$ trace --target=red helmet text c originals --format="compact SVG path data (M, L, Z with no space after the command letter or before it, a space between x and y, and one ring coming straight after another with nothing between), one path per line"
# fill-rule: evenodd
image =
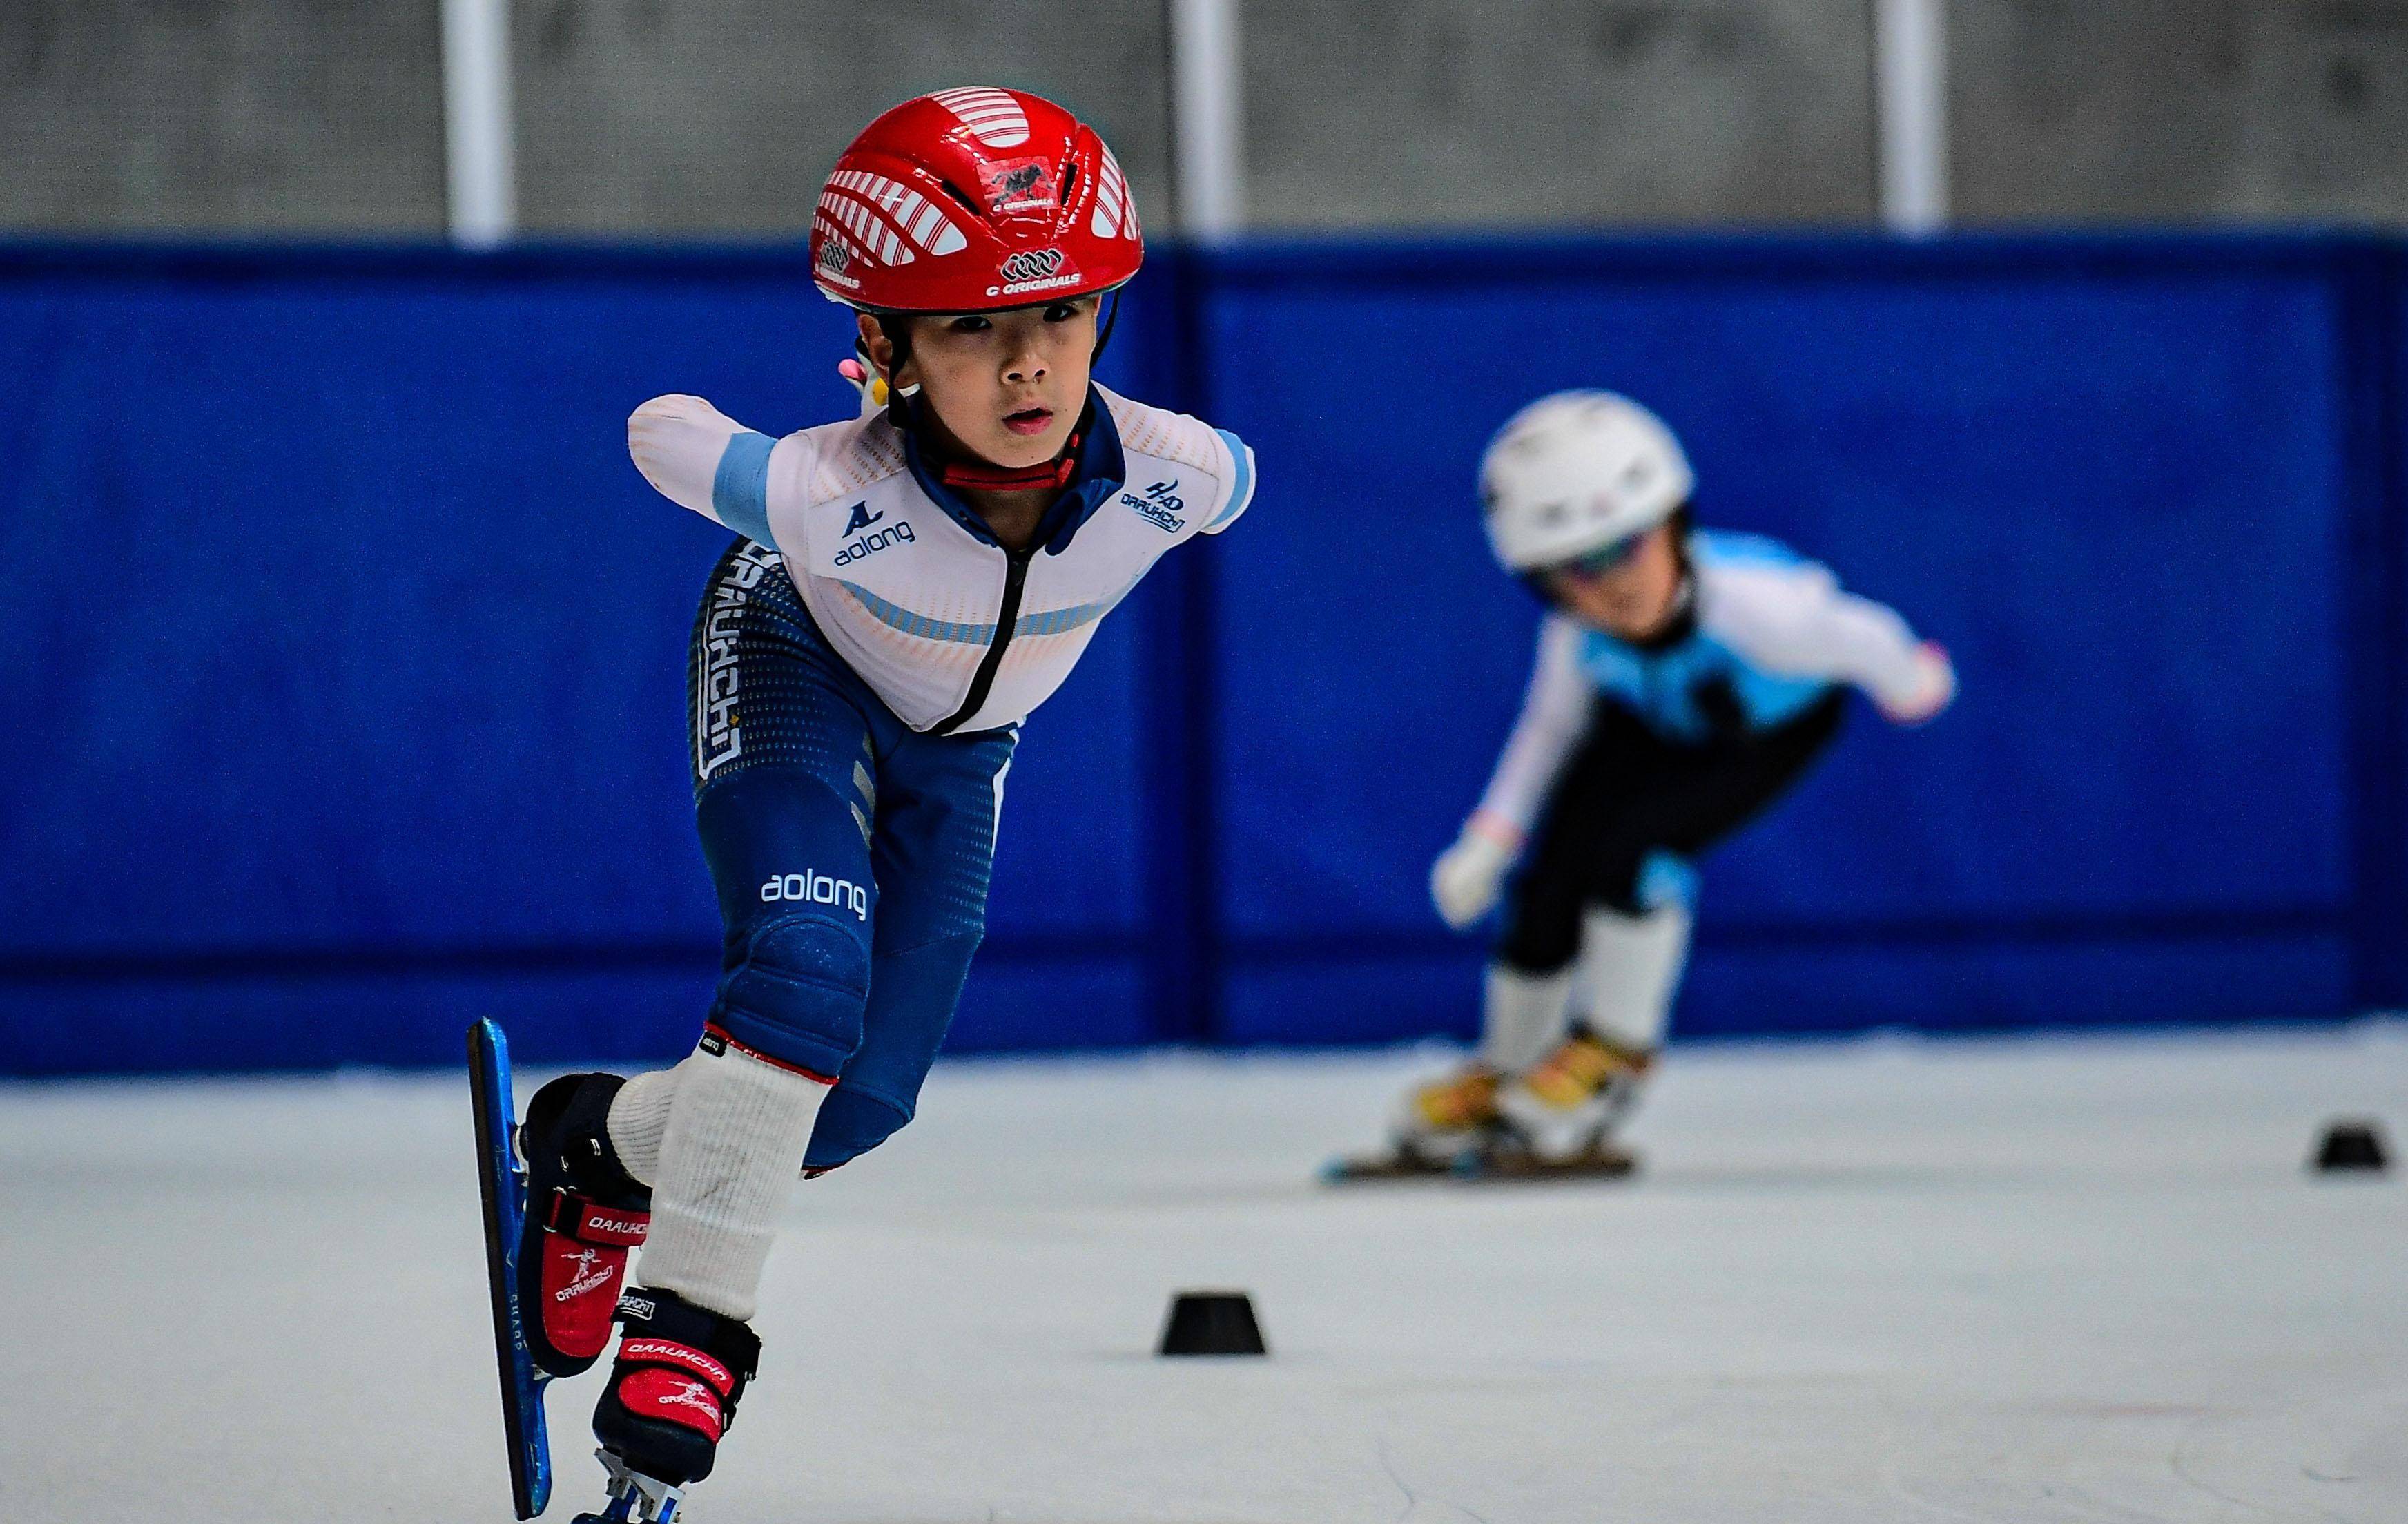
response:
M840 156L817 203L809 242L816 283L830 299L868 311L948 313L994 310L1105 293L1133 277L1143 258L1142 237L1124 174L1098 135L1058 105L1025 92L970 86L914 98L878 116Z

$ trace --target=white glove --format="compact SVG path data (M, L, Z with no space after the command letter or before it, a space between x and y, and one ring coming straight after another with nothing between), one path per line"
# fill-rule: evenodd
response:
M1920 725L1933 719L1950 706L1957 688L1953 666L1944 649L1936 642L1925 641L1915 653L1916 675L1914 689L1900 700L1880 700L1879 707L1892 722L1907 726Z
M1478 920L1495 904L1505 875L1518 853L1520 833L1504 822L1475 814L1456 840L1433 864L1429 890L1440 914L1453 929L1463 930Z

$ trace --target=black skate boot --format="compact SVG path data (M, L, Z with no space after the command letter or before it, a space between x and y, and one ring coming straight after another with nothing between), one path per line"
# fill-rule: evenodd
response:
M594 1427L609 1476L610 1503L602 1516L580 1516L579 1524L593 1520L669 1524L685 1487L710 1474L718 1445L756 1367L761 1344L748 1325L694 1305L669 1292L635 1287L621 1299L619 1319L625 1326L607 1387L595 1410Z
M519 1131L519 1147L528 1176L526 1227L534 1241L523 1245L518 1261L519 1302L529 1354L547 1376L570 1377L591 1367L607 1345L630 1251L643 1241L649 1227L650 1191L625 1172L608 1137L607 1119L612 1100L624 1082L616 1074L572 1074L547 1084L531 1099Z

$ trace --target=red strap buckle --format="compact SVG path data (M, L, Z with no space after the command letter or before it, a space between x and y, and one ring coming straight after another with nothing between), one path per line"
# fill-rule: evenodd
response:
M607 1207L563 1188L555 1190L544 1215L545 1229L586 1243L630 1248L642 1244L648 1233L650 1215L646 1210Z

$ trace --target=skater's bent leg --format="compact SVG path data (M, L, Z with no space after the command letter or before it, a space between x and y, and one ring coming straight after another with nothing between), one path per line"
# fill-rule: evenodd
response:
M875 961L865 1038L821 1112L804 1161L807 1169L815 1172L838 1167L879 1145L911 1119L921 1087L954 1012L980 936L968 933L900 953L880 953Z
M838 1074L861 1039L862 1012L868 994L872 916L878 896L867 848L854 821L849 794L803 770L764 767L748 769L707 789L696 804L697 824L726 927L723 971L708 1024L737 1042L776 1061L830 1077Z
M831 1081L761 1057L729 1042L715 1053L698 1053L695 1068L681 1075L678 1099L662 1145L651 1234L638 1269L639 1285L676 1293L687 1301L729 1318L749 1322L755 1310L760 1275L780 1217L797 1181L800 1162Z
M835 1168L875 1147L910 1120L924 1078L949 1028L982 938L1002 786L1017 734L1006 729L965 736L909 738L883 758L873 863L881 892L863 1042L847 1065L812 1136L806 1164L814 1172Z
M1569 966L1542 974L1526 973L1501 960L1489 966L1484 979L1483 1035L1478 1053L1481 1063L1501 1074L1515 1074L1541 1058L1562 1034L1574 974Z
M1601 703L1593 718L1590 732L1558 778L1530 840L1522 868L1510 886L1503 926L1494 949L1484 993L1482 1060L1502 1073L1519 1073L1550 1051L1563 1032L1583 943L1584 909L1598 898L1600 855L1623 834L1624 803L1634 786L1641 786L1660 771L1662 748L1626 710Z
M1668 749L1619 704L1599 703L1587 735L1558 775L1531 833L1521 865L1509 887L1503 921L1492 961L1525 975L1547 975L1567 970L1580 951L1583 909L1598 897L1600 855L1627 836L1628 800L1663 775Z
M1610 907L1593 907L1584 917L1584 946L1571 1003L1576 1017L1597 1035L1633 1055L1650 1055L1662 1045L1672 1000L1684 967L1692 919L1688 903L1676 898L1636 915Z
M873 889L867 852L845 796L805 770L763 767L743 770L704 791L696 819L727 925L725 962L701 1046L679 1069L658 1158L652 1233L637 1272L640 1285L672 1291L700 1308L742 1321L752 1315L760 1272L830 1085L859 1044L869 984Z
M1835 739L1844 712L1842 697L1835 692L1783 724L1738 741L1675 755L1679 759L1628 792L1610 828L1600 833L1597 850L1598 900L1635 915L1687 891L1670 879L1685 875L1684 865L1668 874L1666 854L1687 860L1738 830L1788 792Z

